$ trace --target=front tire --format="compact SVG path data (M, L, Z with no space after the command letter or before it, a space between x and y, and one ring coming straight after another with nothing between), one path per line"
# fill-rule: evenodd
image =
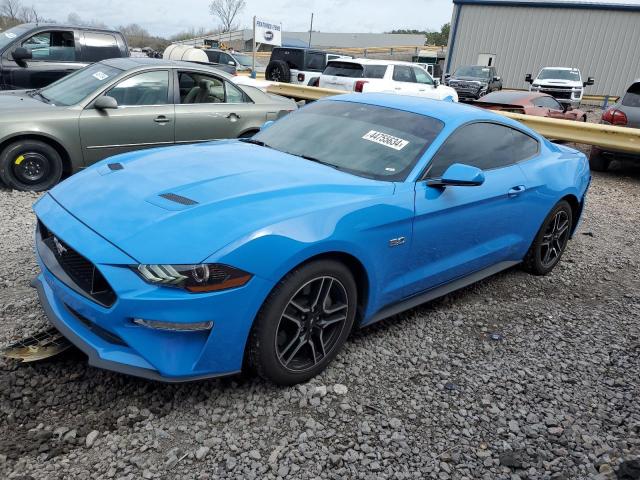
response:
M590 152L589 159L589 163L591 170L600 172L604 172L608 169L610 164L610 160L606 158L602 155L602 151L596 147L592 147Z
M261 377L279 385L292 385L309 380L324 370L342 348L352 328L355 318L357 302L357 288L352 274L343 264L333 260L321 260L306 264L292 271L283 278L266 299L256 319L251 335L248 355L249 363Z
M0 178L8 187L23 191L33 191L38 192L46 190L54 186L60 181L63 171L63 164L61 156L53 147L46 143L38 140L24 140L14 142L8 145L0 155Z
M566 248L572 230L573 222L573 215L572 210L568 202L562 199L553 209L545 219L532 244L524 260L524 268L530 273L537 275L545 275L552 271L555 266L559 263L560 259Z
M265 72L265 79L271 81L283 83L291 83L291 75L289 66L286 61L280 60L273 60L267 65Z

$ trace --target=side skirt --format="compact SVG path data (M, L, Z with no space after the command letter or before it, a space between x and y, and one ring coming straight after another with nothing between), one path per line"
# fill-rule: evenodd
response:
M459 278L448 283L408 298L399 302L386 307L379 311L368 321L361 326L366 326L384 319L395 315L460 289L507 269L520 263L519 261L504 261L464 277Z

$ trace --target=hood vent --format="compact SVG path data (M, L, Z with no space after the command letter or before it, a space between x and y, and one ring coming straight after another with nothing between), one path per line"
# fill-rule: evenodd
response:
M121 163L110 163L109 165L108 163L108 168L113 171L121 170L125 168L124 167Z
M161 197L173 202L186 206L190 206L198 204L198 202L189 198L177 194L171 193L166 193L158 195Z

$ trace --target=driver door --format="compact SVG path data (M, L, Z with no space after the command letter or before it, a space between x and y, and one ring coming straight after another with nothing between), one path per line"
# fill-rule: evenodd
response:
M170 70L154 70L134 74L122 80L104 93L118 101L118 109L97 110L93 106L93 102L87 106L80 116L80 132L85 164L89 165L109 156L140 149L174 144L174 134L175 116L173 103L170 99Z
M416 79L416 83L417 95L424 96L430 98L434 98L435 83L429 74L424 70L418 67L412 67L413 72Z
M449 137L432 159L423 177L415 186L415 216L411 257L414 265L408 284L407 295L412 295L491 267L521 260L532 240L523 220L527 215L526 207L527 181L517 162L538 154L538 144L535 139L508 127L491 123L479 122L462 126ZM485 175L484 184L477 186L430 187L425 179L440 177L452 163L461 163L481 168Z

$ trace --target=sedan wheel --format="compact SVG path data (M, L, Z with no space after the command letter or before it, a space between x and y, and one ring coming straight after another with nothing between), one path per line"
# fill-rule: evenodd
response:
M248 353L249 363L262 377L280 385L291 385L309 380L323 370L337 354L351 331L355 318L357 290L352 274L343 264L333 260L321 260L304 265L289 273L273 290L263 305L253 326Z
M49 189L59 182L63 172L63 164L59 153L51 146L41 141L35 140L16 141L7 146L0 156L0 177L5 184L11 188L24 191L41 191Z
M545 275L551 271L558 263L568 243L573 223L573 217L571 207L567 202L563 200L557 204L545 220L528 252L524 262L525 268L532 273L538 275Z

